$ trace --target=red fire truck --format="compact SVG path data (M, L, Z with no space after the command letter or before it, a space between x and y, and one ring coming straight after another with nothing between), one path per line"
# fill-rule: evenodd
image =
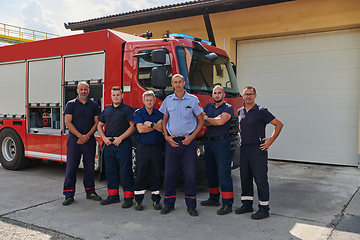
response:
M86 81L90 87L90 98L96 101L102 109L111 103L110 89L114 86L122 86L124 102L136 109L142 107L142 93L147 90L153 90L157 97L155 107L159 108L164 98L173 92L171 85L172 74L180 73L184 76L186 83L186 91L197 96L203 106L212 101L211 92L215 85L223 86L226 93L226 102L232 104L235 111L244 104L239 93L233 68L225 51L210 45L205 41L178 34L166 39L149 39L109 30L99 31L27 43L0 47L0 145L1 149L0 162L5 169L16 170L37 165L43 160L66 162L66 144L69 132L65 125L62 113L67 101L77 97L76 89L78 81ZM239 139L237 119L234 115L231 133L233 168L239 166ZM203 153L204 153L204 130L197 135L198 147L198 176L205 176ZM101 156L102 140L96 132L97 145L96 158L96 168L101 170L102 162ZM135 155L135 142L133 142Z

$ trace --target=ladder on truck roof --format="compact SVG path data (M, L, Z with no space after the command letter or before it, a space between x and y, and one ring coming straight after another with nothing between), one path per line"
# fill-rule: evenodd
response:
M47 39L49 38L60 37L60 35L53 34L35 30L19 27L7 24L1 23L0 24L0 45L16 44L21 43Z

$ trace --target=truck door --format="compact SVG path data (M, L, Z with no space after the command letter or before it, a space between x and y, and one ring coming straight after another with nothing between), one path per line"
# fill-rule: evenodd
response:
M173 88L171 86L171 79L175 70L171 64L174 60L170 47L168 49L166 48L167 53L166 54L166 62L164 65L151 62L151 52L157 48L149 49L139 49L135 56L137 56L134 60L134 66L138 66L136 67L134 75L137 76L137 84L141 87L146 90L152 90L160 100L164 100L165 96L173 92ZM167 86L165 90L157 89L152 86L151 79L151 70L155 67L160 67L163 66L167 69L166 70ZM141 97L136 99L133 98L133 102L134 106L142 107L143 105ZM161 104L158 100L155 108L159 108Z

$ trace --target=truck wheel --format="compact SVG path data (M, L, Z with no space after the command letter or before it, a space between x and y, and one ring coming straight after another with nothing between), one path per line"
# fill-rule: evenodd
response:
M22 141L20 137L16 131L12 129L6 128L8 129L3 129L0 133L0 146L1 150L0 157L0 162L3 167L8 170L19 170L25 168L29 165L29 159L24 157L24 146Z

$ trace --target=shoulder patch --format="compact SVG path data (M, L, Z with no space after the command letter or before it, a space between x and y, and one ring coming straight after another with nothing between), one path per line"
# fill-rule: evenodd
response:
M262 106L258 105L260 111L269 110L267 108Z

